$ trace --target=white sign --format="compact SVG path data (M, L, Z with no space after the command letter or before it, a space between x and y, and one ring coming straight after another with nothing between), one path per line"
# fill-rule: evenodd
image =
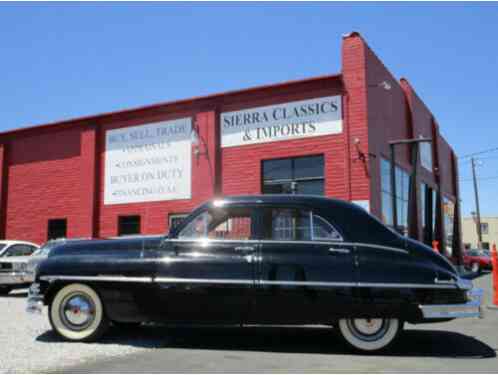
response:
M324 135L337 134L342 132L342 117L341 96L330 96L307 100L286 103L231 112L221 113L221 147L228 147L277 141Z
M191 195L191 118L185 118L176 120L106 131L105 172L104 204L116 204L183 199L189 199Z

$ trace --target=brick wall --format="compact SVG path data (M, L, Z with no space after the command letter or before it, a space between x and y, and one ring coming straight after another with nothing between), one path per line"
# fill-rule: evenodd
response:
M86 233L85 226L85 219L87 214L87 206L82 203L82 191L85 183L82 179L81 128L72 128L67 130L47 133L21 136L10 141L8 157L8 174L5 237L11 239L28 240L39 243L46 241L47 237L47 220L53 218L67 218L68 224L68 236L80 236Z

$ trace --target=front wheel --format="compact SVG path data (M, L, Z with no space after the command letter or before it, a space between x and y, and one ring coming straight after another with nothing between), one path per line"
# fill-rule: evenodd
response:
M99 296L93 288L83 284L70 284L61 289L55 296L49 308L49 317L51 325L55 332L68 341L87 342L97 340L108 328L109 322L105 314L102 302Z
M392 344L402 330L403 324L399 319L393 318L389 319L385 318L377 318L373 319L341 319L338 326L340 334L348 345L357 350L368 352L375 352L386 348Z

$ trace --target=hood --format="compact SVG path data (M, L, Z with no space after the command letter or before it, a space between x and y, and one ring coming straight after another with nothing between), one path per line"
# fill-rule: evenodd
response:
M17 256L13 257L4 257L0 258L0 262L3 263L27 263L31 257L32 256Z
M435 251L430 247L418 241L406 237L407 248L409 252L415 256L422 258L431 262L434 266L438 279L444 280L453 279L458 279L459 277L458 273L456 269L452 263L445 257Z
M165 237L158 235L156 236L140 236L126 237L111 239L87 240L69 241L53 248L48 255L49 258L70 255L76 255L80 256L85 255L93 255L116 254L117 250L121 255L125 255L127 251L135 251L139 250L143 251L156 248Z

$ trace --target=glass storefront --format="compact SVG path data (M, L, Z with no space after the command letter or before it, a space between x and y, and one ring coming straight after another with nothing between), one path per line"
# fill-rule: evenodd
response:
M435 237L436 211L436 194L435 190L425 183L420 183L420 195L421 219L423 235L423 240L427 245L432 246L432 242Z
M408 204L409 196L410 178L409 174L397 165L395 169L396 187L397 224L399 230L406 235L408 234ZM389 160L382 158L381 161L381 189L382 219L385 224L392 226L393 224L392 198L393 194L391 187L390 168L391 164Z
M291 158L266 160L262 162L263 179L262 194L297 194L324 195L324 158L322 154L318 156L311 156Z
M452 201L445 197L443 199L443 206L444 228L445 233L446 251L449 257L452 255L453 231L454 219L455 205Z

